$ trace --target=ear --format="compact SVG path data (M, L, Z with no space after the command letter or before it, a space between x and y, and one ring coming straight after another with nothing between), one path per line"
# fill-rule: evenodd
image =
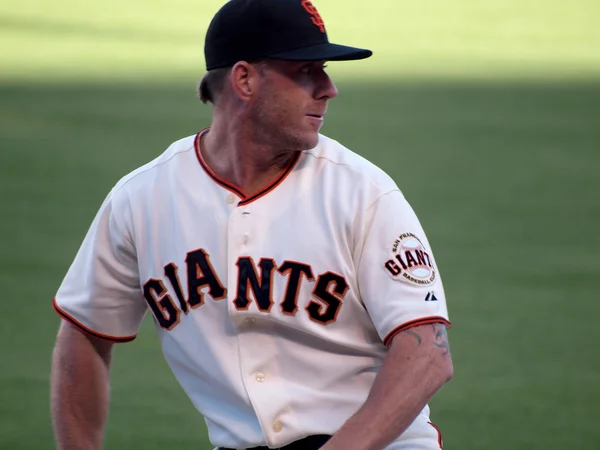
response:
M244 102L248 102L257 94L260 84L260 72L255 66L245 61L239 61L232 67L230 77L233 91L240 100Z

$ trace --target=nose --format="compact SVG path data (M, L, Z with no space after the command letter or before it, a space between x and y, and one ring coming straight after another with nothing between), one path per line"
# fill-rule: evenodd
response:
M338 91L335 85L327 73L323 72L320 81L317 92L317 99L323 99L328 100L334 98L338 95Z

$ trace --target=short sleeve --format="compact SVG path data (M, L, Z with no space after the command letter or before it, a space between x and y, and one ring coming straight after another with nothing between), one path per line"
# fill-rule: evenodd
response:
M381 195L369 208L366 216L362 250L357 266L359 288L362 300L384 344L389 345L396 334L413 326L431 323L443 323L450 326L442 280L431 249L422 227L414 211L398 189Z
M126 342L134 339L145 314L146 306L140 287L136 253L130 236L126 235L117 221L117 215L125 216L124 212L117 210L112 192L103 203L88 232L54 299L54 308L60 316L91 335L116 342Z

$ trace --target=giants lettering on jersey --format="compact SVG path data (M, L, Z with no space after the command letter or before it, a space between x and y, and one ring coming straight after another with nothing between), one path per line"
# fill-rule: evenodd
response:
M304 309L312 321L325 325L335 321L349 286L344 277L329 271L315 277L310 265L294 261L285 261L278 267L272 258L261 258L258 264L250 257L239 257L236 263L238 270L236 295L233 302L237 310L247 311L254 300L259 311L269 313L277 301L284 315L294 316L299 309L298 298L302 282L314 283L312 294L318 301L310 300ZM210 262L210 256L203 248L187 253L186 260L187 287L188 297L184 296L178 266L171 262L164 267L164 275L172 287L172 294L168 291L163 280L152 278L143 284L143 294L159 325L164 329L171 330L180 322L182 312L186 314L204 304L206 294L216 301L227 298L227 292ZM273 299L273 284L275 277L284 277L287 281L283 299Z
M393 279L406 281L418 285L428 285L434 282L436 275L436 271L430 256L420 239L412 233L402 233L394 242L392 249L392 253L394 253L394 258L387 260L384 264L385 270Z

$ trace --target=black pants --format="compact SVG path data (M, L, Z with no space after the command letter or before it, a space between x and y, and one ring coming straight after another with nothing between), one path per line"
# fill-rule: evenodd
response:
M265 446L254 447L246 450L317 450L321 448L331 437L330 435L313 435L297 441L295 441L283 447L276 449L271 449ZM219 450L236 450L222 447L219 447Z

